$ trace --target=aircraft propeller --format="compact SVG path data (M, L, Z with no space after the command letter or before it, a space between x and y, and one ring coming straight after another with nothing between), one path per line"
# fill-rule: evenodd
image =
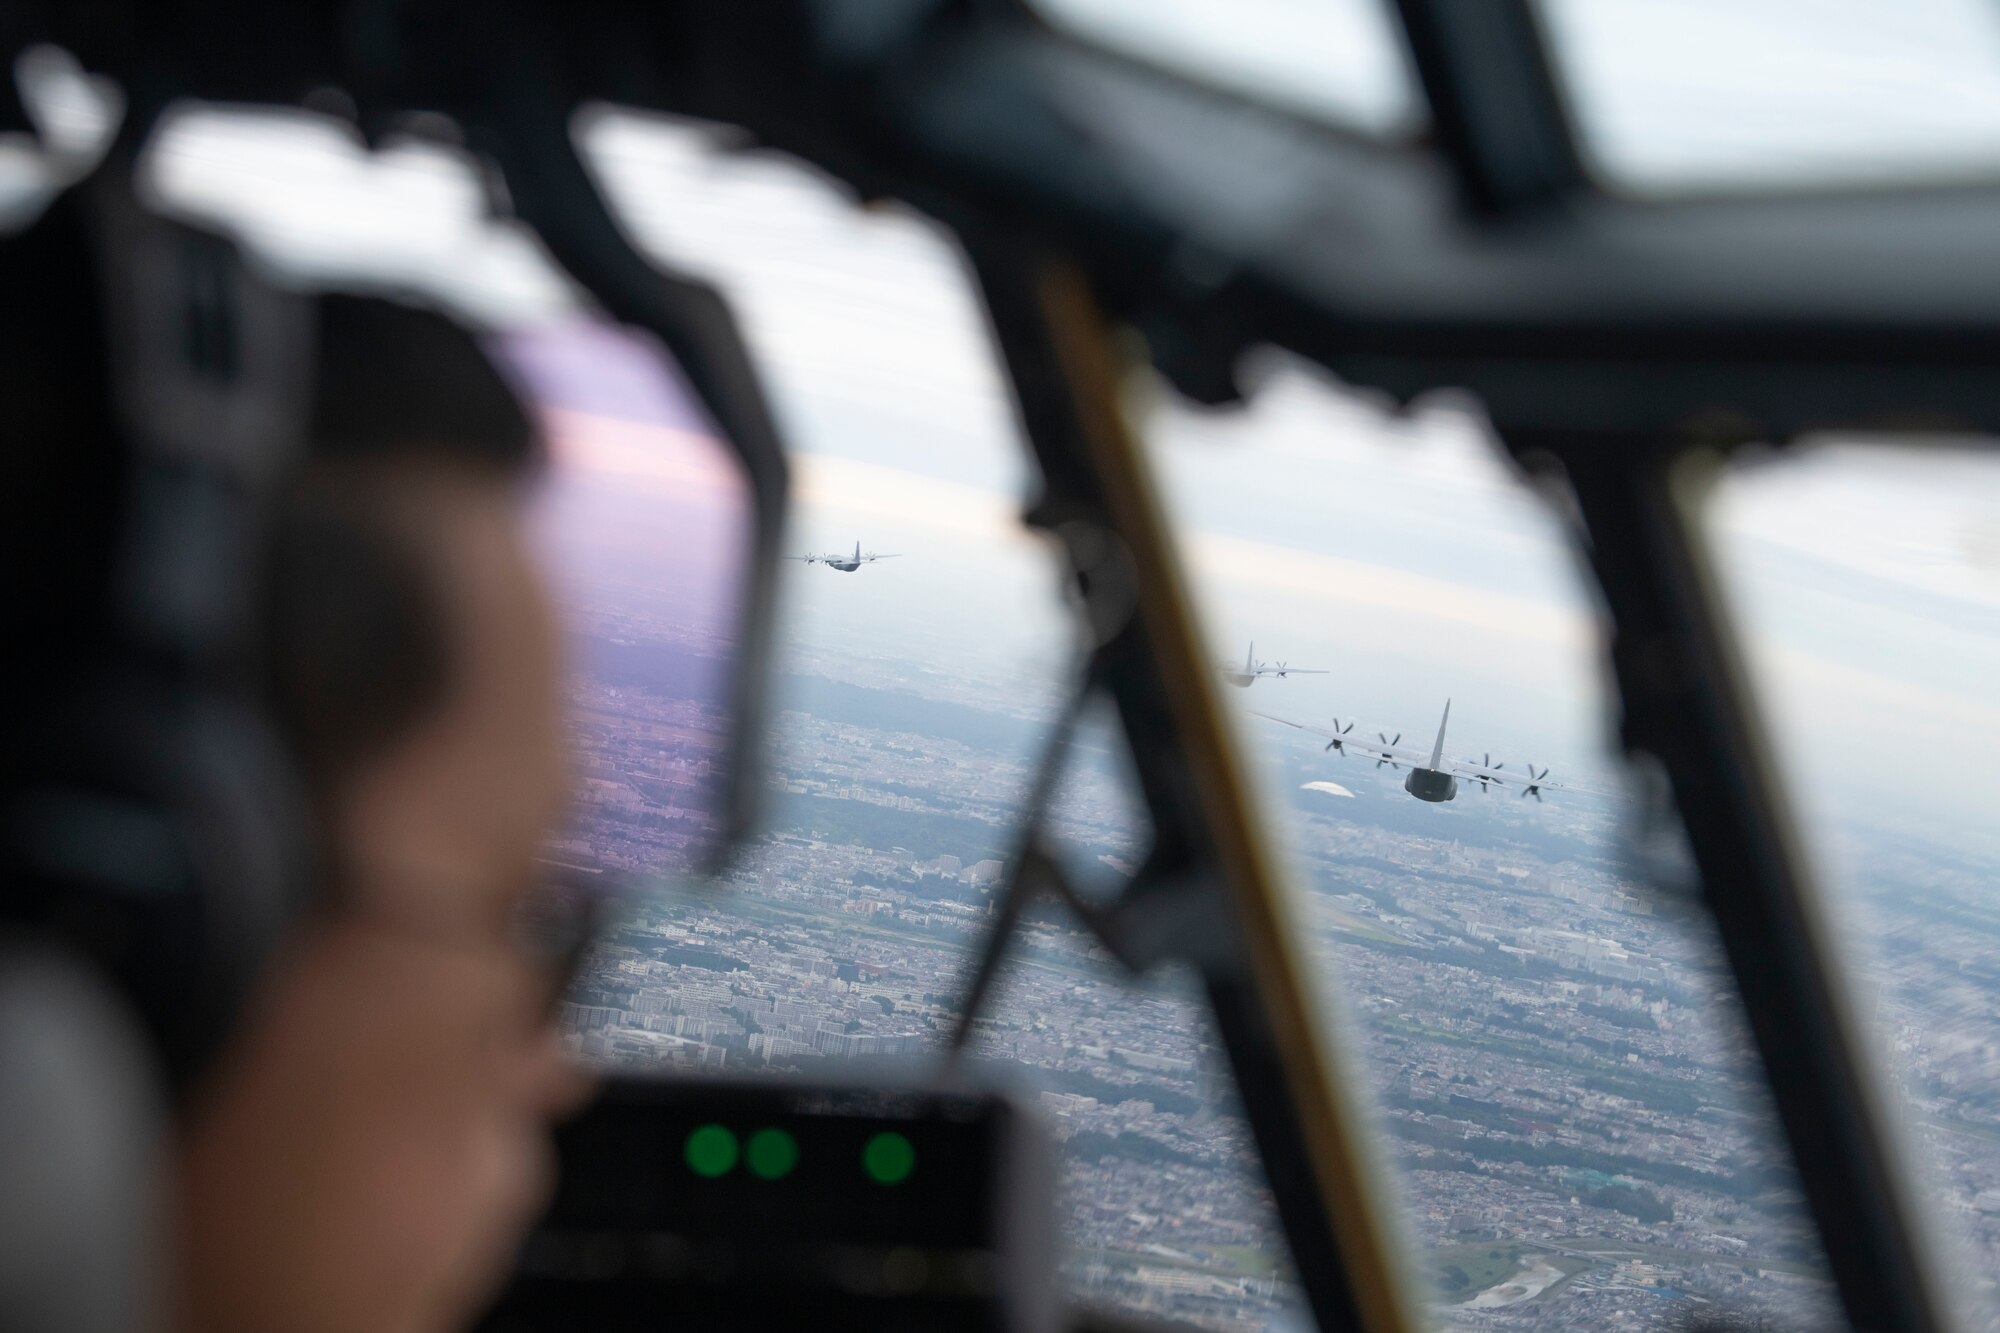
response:
M1340 734L1329 741L1325 748L1329 751L1338 751L1344 758L1346 754L1343 737L1354 730L1355 723L1350 721L1345 728L1341 728L1339 720L1336 716L1333 720L1335 731Z
M1549 776L1550 770L1545 767L1537 774L1535 767L1531 762L1526 765L1530 780L1521 793L1524 796L1533 796L1539 804L1543 800L1539 784Z
M1496 764L1491 759L1490 752L1482 755L1481 767L1497 771L1505 768L1503 763ZM1498 780L1481 773L1477 778L1481 793L1486 794L1490 784Z

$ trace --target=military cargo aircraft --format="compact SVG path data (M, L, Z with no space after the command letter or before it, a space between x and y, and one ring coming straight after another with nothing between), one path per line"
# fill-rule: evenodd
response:
M785 557L808 564L820 563L842 572L855 572L864 564L897 557L901 553L864 553L858 540L852 554L828 553Z
M1329 674L1323 669L1294 668L1283 662L1266 663L1258 662L1254 656L1254 641L1249 646L1244 661L1239 665L1233 662L1221 664L1218 669L1226 683L1239 688L1247 688L1261 677L1270 676L1282 678L1291 674Z
M1549 769L1527 764L1523 775L1504 771L1504 763L1495 763L1488 752L1479 763L1444 759L1443 748L1451 704L1447 699L1437 738L1429 753L1400 746L1401 732L1393 737L1378 731L1378 742L1352 738L1355 722L1349 721L1344 728L1336 716L1331 730L1253 710L1254 715L1329 739L1325 749L1345 755L1352 752L1377 760L1377 766L1410 770L1403 787L1412 797L1431 803L1444 803L1456 798L1458 777L1477 783L1482 794L1491 786L1518 785L1522 796L1532 796L1539 803L1545 790L1567 790L1562 784L1548 781Z

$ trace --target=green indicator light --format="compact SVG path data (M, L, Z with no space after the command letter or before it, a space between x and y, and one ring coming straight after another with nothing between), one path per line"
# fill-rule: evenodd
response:
M915 1150L907 1138L896 1132L883 1132L872 1137L864 1147L862 1158L864 1169L869 1176L878 1183L888 1185L900 1183L912 1173L915 1165Z
M754 1132L747 1141L744 1156L746 1165L751 1174L766 1180L777 1180L790 1174L798 1162L800 1151L796 1139L786 1131L776 1128L766 1128Z
M689 1134L684 1147L684 1157L689 1168L698 1175L707 1178L717 1178L727 1173L735 1166L738 1156L738 1145L735 1134L719 1124L709 1124L698 1127Z

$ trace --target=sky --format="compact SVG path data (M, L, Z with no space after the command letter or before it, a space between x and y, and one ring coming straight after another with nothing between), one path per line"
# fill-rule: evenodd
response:
M672 617L690 636L711 644L734 642L748 573L752 498L747 480L668 354L651 339L600 322L571 317L489 338L488 348L534 407L548 451L548 464L530 512L539 550L560 598L582 600L608 580L626 589L635 607ZM720 699L727 695L721 678L687 683L690 695ZM727 675L727 659L716 660L714 674Z
M1808 450L1729 473L1714 491L1710 525L1723 592L1744 634L1747 659L1797 804L1829 838L1844 823L1893 816L1918 823L2000 860L2000 841L1989 831L2000 775L2000 453L1946 450L1889 452L1858 441L1827 440Z
M1536 0L1534 7L1555 53L1557 78L1593 169L1623 190L1650 193L2000 174L2000 7L1987 0ZM1401 137L1421 129L1426 115L1387 0L1046 0L1037 7L1078 34L1371 136Z
M1590 158L1604 175L1637 192L1712 189L2000 175L2000 7L1987 0L1539 0L1538 8L1560 57L1557 66Z

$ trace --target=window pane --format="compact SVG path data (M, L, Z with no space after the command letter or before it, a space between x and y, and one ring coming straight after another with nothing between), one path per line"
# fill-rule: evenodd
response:
M1247 409L1215 414L1164 404L1151 424L1171 508L1191 551L1218 668L1233 700L1316 930L1311 946L1343 1008L1355 1015L1376 1102L1398 1161L1420 1279L1443 1327L1683 1328L1701 1310L1777 1319L1781 1327L1829 1327L1832 1297L1725 964L1669 819L1626 798L1606 749L1600 629L1571 551L1548 513L1500 462L1475 417L1443 405L1398 418L1282 362ZM1443 783L1424 778L1450 700L1438 774L1460 761L1451 800L1436 801ZM1328 675L1275 674L1278 660Z
M792 553L895 555L857 569L794 562L785 597L768 831L715 888L651 896L631 929L594 963L576 1000L611 1025L580 1039L610 1059L650 1060L651 1030L698 1037L728 1069L827 1076L849 1065L909 1077L936 1072L992 908L1031 776L1074 670L1075 637L1050 548L1024 531L1018 515L1032 475L976 295L949 240L911 216L883 209L866 213L798 168L771 158L716 156L688 129L615 115L599 120L584 138L622 216L645 245L720 283L733 297L786 427L798 481ZM1272 1208L1197 989L1185 975L1133 981L1065 909L1031 906L968 1050L974 1073L1023 1089L1065 1146L1058 1196L1074 1297L1115 1312L1282 1327L1295 1301ZM1121 737L1107 712L1095 712L1077 733L1049 832L1053 851L1087 896L1114 893L1144 853L1147 830Z
M1967 1327L2000 1329L2000 1095L2000 828L1994 818L2000 768L2000 457L1987 440L1978 452L1944 453L1843 442L1728 471L1713 496L1709 528L1790 793L1850 964L1851 993L1898 1097L1901 1120L1947 1274L1973 1315Z
M2000 176L2000 11L1985 0L1587 0L1540 0L1541 12L1587 156L1608 184L1641 192L1715 188L1752 189Z
M936 231L891 210L863 211L810 175L770 158L713 155L699 131L638 119L600 118L585 139L624 222L646 247L718 282L732 297L795 454L792 553L895 555L857 570L794 563L782 597L767 831L719 883L691 887L673 873L687 823L675 780L713 736L716 713L658 691L631 663L639 656L705 655L685 566L642 558L661 541L703 534L663 508L651 533L634 443L702 445L708 424L673 394L671 367L579 320L581 301L526 232L489 217L469 163L441 149L403 144L372 154L322 119L208 111L179 118L156 156L154 182L173 207L232 229L266 261L308 280L419 290L493 327L563 436L556 453L596 468L549 496L550 545L587 644L573 679L581 817L549 859L570 871L609 870L647 882L587 962L567 1011L575 1045L606 1065L739 1073L933 1072L991 904L1029 773L1073 668L1074 638L1049 550L1019 525L1030 473L985 324L959 256ZM1191 980L1176 974L1135 984L1062 912L1035 910L972 1043L979 1071L1024 1088L1067 1148L1058 1187L1073 1296L1099 1308L1285 1328L1295 1301L1267 1190ZM1090 895L1115 891L1146 838L1117 734L1100 715L1081 731L1052 832L1056 853ZM700 470L700 449L670 456L678 475Z
M1421 129L1424 113L1399 26L1384 0L1240 0L1224 6L1199 0L1034 0L1052 21L1086 38L1239 93L1330 122L1380 136L1404 136Z

